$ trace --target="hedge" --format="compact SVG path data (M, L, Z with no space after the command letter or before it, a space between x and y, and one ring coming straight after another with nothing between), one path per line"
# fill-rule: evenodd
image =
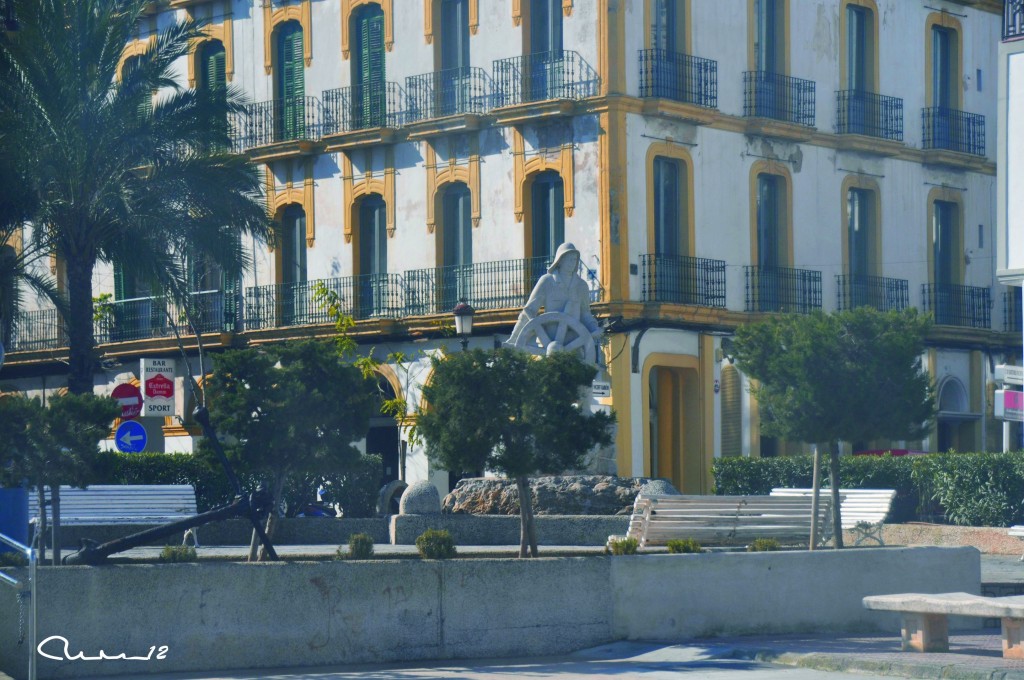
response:
M1024 451L1007 453L952 453L917 456L843 456L840 460L840 483L842 488L892 488L898 492L888 521L903 522L917 520L936 521L971 526L1007 526L1024 522ZM760 459L731 457L716 459L714 463L715 493L723 495L766 495L775 487L810 488L812 480L812 459L809 455ZM822 471L824 487L828 485L827 464Z
M128 454L117 452L104 452L99 456L92 484L186 484L195 486L199 513L230 502L235 494L222 469L207 462L204 458L185 453L171 454L158 453ZM307 503L315 501L317 489L324 488L324 502L339 504L344 510L346 517L371 517L375 515L382 472L382 461L379 455L365 455L346 475L310 475L294 479L285 488L283 496L288 515L294 514ZM240 473L239 478L244 490L249 493L257 488L261 480L259 475Z

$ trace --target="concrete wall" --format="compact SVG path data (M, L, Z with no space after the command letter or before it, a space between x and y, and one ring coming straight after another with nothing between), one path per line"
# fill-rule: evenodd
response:
M397 545L414 544L416 537L429 528L450 530L456 545L518 545L520 538L520 519L518 515L442 515L397 515L390 518L390 542ZM543 545L605 545L610 534L626 534L629 523L629 516L539 516L535 516L538 544Z
M39 678L250 668L561 653L621 638L672 640L692 636L803 631L899 630L892 615L864 611L859 600L865 595L904 592L980 591L980 556L974 548L886 548L813 553L657 555L610 558L546 558L531 560L392 561L252 564L199 564L45 568L40 572L40 640L57 634L69 640L69 653L146 655L151 645L169 647L163 661L41 661ZM0 670L23 678L26 650L18 645L17 606L13 590L0 590ZM59 656L63 647L58 640L44 650Z

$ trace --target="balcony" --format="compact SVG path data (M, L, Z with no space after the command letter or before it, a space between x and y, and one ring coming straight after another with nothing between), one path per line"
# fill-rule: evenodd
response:
M898 142L903 141L903 100L900 98L853 90L837 91L837 113L836 132L841 135L846 134L863 135Z
M123 342L175 335L172 323L177 326L182 334L221 332L232 328L235 320L235 302L222 291L211 290L191 293L186 306L166 296L143 297L102 303L96 305L94 333L97 343Z
M323 136L347 133L376 128L397 128L402 125L406 100L405 93L397 83L392 82L357 85L324 91L322 96L323 106Z
M1012 332L1021 333L1024 329L1024 322L1022 322L1022 289L1019 287L1013 287L1003 293L1003 330L1007 332Z
M458 115L486 113L493 106L493 91L489 77L480 67L467 67L442 70L406 78L407 105L405 119L409 123Z
M1003 40L1006 41L1024 38L1024 0L1004 0L1003 35Z
M984 329L990 329L991 292L989 288L952 284L922 284L923 311L933 313L935 325L953 326Z
M252 149L290 141L314 141L319 139L322 133L322 108L318 99L314 97L294 97L244 105L242 109L234 113L230 124L233 151L240 153Z
M746 266L745 270L746 290L746 312L780 312L805 314L821 309L822 301L821 272L782 267L762 267Z
M644 302L662 302L722 308L726 307L726 266L725 261L691 257L644 254L641 258L642 293Z
M807 127L815 127L815 82L763 71L744 72L744 116L754 118L767 118Z
M368 275L314 280L296 283L274 284L246 288L245 293L245 328L249 330L333 323L334 319L329 315L325 307L316 300L316 292L321 285L338 296L341 306L341 313L358 320L374 318L397 318L403 316L401 276L393 274L374 274Z
M577 52L564 50L531 54L496 60L492 63L496 92L495 107L506 107L550 100L578 100L598 95L600 80L596 72Z
M837 275L837 310L848 310L863 306L868 306L883 312L902 310L909 306L909 285L907 280L875 276Z
M985 156L985 116L978 114L974 114L947 108L933 107L922 109L923 129L923 148L928 149L944 150L960 153Z
M68 346L68 341L63 320L56 308L20 312L17 316L17 320L9 338L5 338L5 345L9 352L23 352L58 348Z
M407 315L448 314L460 299L468 299L477 311L520 307L524 304L538 279L546 272L550 258L538 257L525 259L485 262L406 271L404 275L406 311Z
M639 50L640 78L640 98L662 98L712 109L717 108L717 65L716 61L660 49Z

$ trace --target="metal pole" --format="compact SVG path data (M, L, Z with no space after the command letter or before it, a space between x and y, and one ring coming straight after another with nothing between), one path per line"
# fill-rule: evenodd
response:
M37 680L37 623L38 619L37 556L36 546L39 540L39 532L34 532L32 544L28 551L29 561L29 572L31 605L30 610L29 638L30 642L28 680Z

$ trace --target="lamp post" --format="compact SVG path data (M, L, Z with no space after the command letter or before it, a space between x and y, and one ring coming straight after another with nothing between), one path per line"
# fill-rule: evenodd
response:
M467 300L464 297L454 308L453 313L455 320L455 326L457 335L459 336L463 351L467 350L469 338L472 334L473 320L475 312L474 308L468 304Z

